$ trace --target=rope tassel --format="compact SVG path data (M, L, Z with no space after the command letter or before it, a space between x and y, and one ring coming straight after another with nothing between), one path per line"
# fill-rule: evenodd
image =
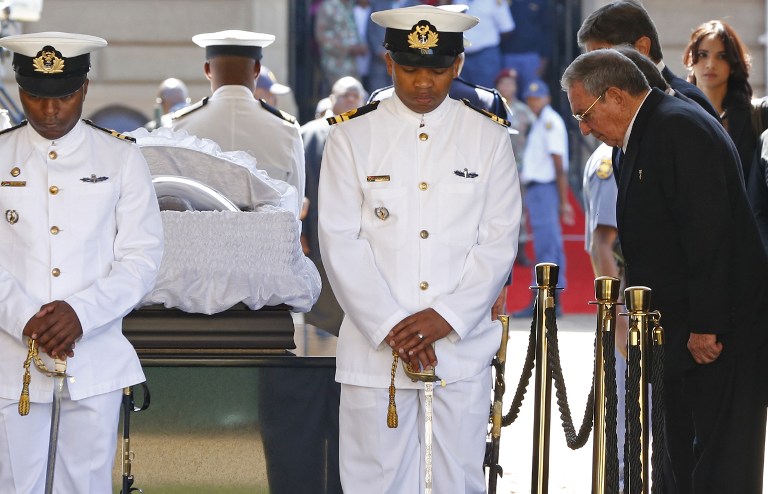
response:
M398 418L395 400L395 376L397 368L398 358L399 358L397 352L393 351L393 362L391 372L391 382L389 388L389 401L387 415L387 424L388 428L398 428Z
M18 411L21 416L29 415L30 409L29 386L31 381L30 366L34 358L37 357L37 350L34 339L29 339L28 344L28 353L23 366L24 369L23 384L18 406Z

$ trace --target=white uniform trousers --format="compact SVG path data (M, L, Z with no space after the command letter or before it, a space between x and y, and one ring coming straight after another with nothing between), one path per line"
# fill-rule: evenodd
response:
M342 384L340 408L340 471L342 486L346 493L414 494L424 492L424 390L398 389L395 396L400 426L394 430L387 427L388 389L362 387ZM436 382L433 403L433 493L469 494L486 493L486 485L483 464L488 427L492 385L491 367L471 378L442 387Z
M65 384L62 399L53 492L57 494L102 494L112 492L112 471L116 449L122 390L115 391L76 401L70 400L68 389ZM31 403L29 416L19 416L17 400L0 399L0 490L5 494L40 494L44 492L51 418L51 404ZM48 379L40 375L32 378Z

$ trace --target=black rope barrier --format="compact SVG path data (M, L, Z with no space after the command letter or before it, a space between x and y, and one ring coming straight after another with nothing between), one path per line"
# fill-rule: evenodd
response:
M515 421L519 414L535 364L536 333L535 330L535 317L531 325L529 339L529 343L523 368L520 379L518 383L516 391L508 413L502 418L502 426L505 427L510 425Z
M641 375L641 360L642 356L639 346L628 346L628 360L625 403L626 409L625 448L625 494L639 494L643 493L641 451L642 447L641 436L641 423L640 394L643 390L640 383Z
M592 384L587 399L583 421L578 433L576 433L568 401L566 388L559 357L555 307L545 308L545 316L548 346L547 353L551 363L552 376L556 390L556 396L566 440L568 447L572 449L579 449L585 444L589 437L592 429L594 412L594 373L593 371Z
M617 428L618 402L616 379L616 358L614 349L615 343L615 332L606 331L602 333L604 355L603 359L605 382L605 426L606 430L605 453L605 494L619 494L619 489L620 468L619 464Z
M664 457L666 456L666 449L664 423L664 410L665 406L664 391L664 366L665 352L663 344L655 344L652 348L652 367L651 371L652 389L652 403L651 407L652 423L652 438L653 442L651 463L652 469L652 494L665 494L663 470ZM655 319L656 327L658 327L658 319Z

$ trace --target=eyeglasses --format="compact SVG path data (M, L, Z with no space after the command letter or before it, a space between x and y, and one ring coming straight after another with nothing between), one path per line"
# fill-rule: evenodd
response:
M581 123L588 123L589 118L588 115L591 110L604 95L606 91L603 91L594 101L583 113L579 114L574 114L572 115L574 119Z

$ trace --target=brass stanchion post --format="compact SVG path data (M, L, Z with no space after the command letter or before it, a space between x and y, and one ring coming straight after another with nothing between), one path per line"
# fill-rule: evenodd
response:
M490 420L491 422L489 459L488 464L489 486L488 493L492 494L496 493L498 478L503 475L503 470L498 462L500 450L500 438L503 425L503 397L506 385L504 375L506 360L506 353L509 335L509 315L499 315L498 318L502 325L502 331L500 347L493 362L495 370L494 399L493 397Z
M592 494L605 494L607 477L606 472L606 411L605 407L606 399L605 366L604 368L605 352L612 352L614 348L606 348L603 342L603 337L607 332L615 336L616 316L616 306L619 294L620 280L612 277L604 276L595 279L594 283L596 304L598 304L596 334L595 365L594 373L595 387L595 405L594 420L593 453Z
M648 493L650 481L649 472L649 439L650 421L648 391L648 387L650 380L650 364L649 360L650 342L649 322L651 318L649 313L651 302L651 289L647 287L637 286L626 288L624 296L629 318L628 349L639 350L640 358L639 387L638 402L640 412L638 421L627 419L628 437L633 437L639 440L640 444L639 458L631 458L631 461L640 461L639 478L629 475L625 480L628 493ZM628 410L630 406L629 400L626 405ZM631 429L639 427L639 431Z
M552 374L547 351L547 318L546 309L555 309L555 291L558 279L559 267L552 263L539 263L535 267L537 287L532 287L538 289L536 310L534 315L537 338L536 357L535 400L532 481L531 494L546 494L548 490L550 429L551 415L551 392Z

